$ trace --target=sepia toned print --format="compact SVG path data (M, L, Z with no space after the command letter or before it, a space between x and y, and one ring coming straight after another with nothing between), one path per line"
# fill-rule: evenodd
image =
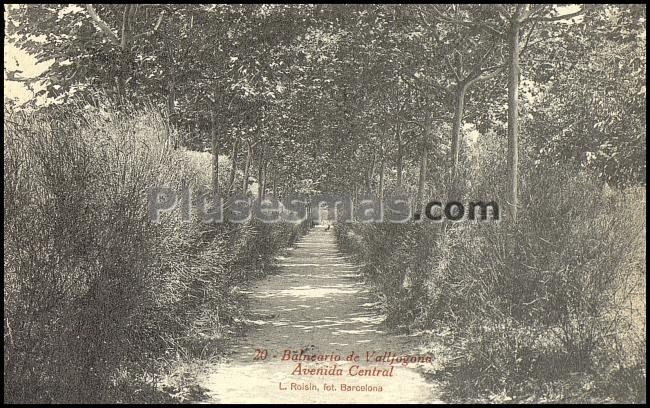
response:
M4 403L235 403L646 403L646 5L458 4L5 4L4 101Z

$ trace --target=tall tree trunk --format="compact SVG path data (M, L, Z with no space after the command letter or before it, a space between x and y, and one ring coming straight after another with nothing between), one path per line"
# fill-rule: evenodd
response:
M277 183L276 185L277 174L275 171L273 174L272 191L273 197L277 199L277 188L276 190Z
M264 164L263 168L262 177L262 198L266 197L266 192L268 175L268 171L270 166L272 162L272 160L267 160Z
M379 183L378 192L377 196L379 201L379 206L380 216L383 217L384 211L384 182L385 164L384 153L382 150L382 156L380 164L380 176Z
M451 148L452 164L447 189L449 198L456 198L458 197L453 197L457 191L458 179L457 181L462 136L461 136L465 97L467 88L466 83L462 82L458 84L456 92L454 113L452 129L452 139Z
M173 136L171 131L172 119L174 114L175 106L175 85L173 79L168 83L167 107L167 114L166 123L168 136L169 140L168 141L173 148L177 150L178 146L177 141L172 139Z
M121 104L125 104L127 97L127 85L132 75L131 60L133 57L131 47L133 36L133 22L138 6L134 4L124 5L119 44L121 53L119 57L120 59L120 70L118 82L118 90Z
M242 185L242 192L245 196L248 190L248 181L250 170L250 166L253 152L251 143L247 142L248 149L247 150L247 156L245 164L244 173L244 179Z
M175 112L176 86L175 80L176 76L174 60L173 55L173 49L171 45L167 48L167 65L169 80L167 84L167 101L166 99L168 115L167 119L168 121L168 125L172 125ZM178 144L176 140L171 140L173 148L176 149L178 148Z
M213 157L212 160L212 186L215 196L219 196L219 172L218 165L219 167L218 156L219 154L217 136L215 116L213 111L211 110L210 114L211 134L211 138L212 144L211 149Z
M129 58L127 48L129 36L128 27L128 19L132 5L125 5L122 17L122 23L120 35L120 51L121 49L120 59L121 65L118 80L118 91L120 104L124 103L126 99L126 80L128 76L130 65L128 59Z
M124 10L122 20L121 35L120 48L124 51L126 50L130 42L130 19L132 15L132 10L135 5L130 5L126 4Z
M507 160L509 172L509 187L508 196L510 212L513 222L517 222L518 186L519 176L518 172L519 154L518 110L518 92L520 68L519 63L520 40L519 36L520 30L520 6L517 6L517 10L512 18L511 25L509 43L510 53L508 87L508 153Z
M378 190L378 194L377 196L380 201L380 203L383 202L384 192L384 179L385 161L383 151L380 163L379 185Z
M396 134L398 151L397 154L397 187L398 191L401 191L403 180L403 150L401 132L401 124L398 118L396 126Z
M419 175L418 187L415 205L414 208L414 212L422 214L422 208L423 196L426 183L426 178L428 162L428 149L430 142L431 130L432 126L431 119L432 119L430 114L428 114L424 124L424 130L420 170Z
M377 154L375 153L374 153L370 168L369 169L366 175L366 194L370 195L372 192L372 182L374 178L375 169L376 165L376 158Z
M236 173L237 167L237 163L239 147L239 139L235 138L233 145L231 157L231 169L230 169L228 193L230 196L235 188L234 184Z
M421 213L422 207L421 209L422 204L425 185L426 179L428 153L428 149L426 143L422 149L420 168L418 186L416 201L414 207L414 213Z
M257 200L259 206L261 203L263 192L263 176L264 164L264 150L262 146L261 145L260 152L259 162L258 169L258 196Z

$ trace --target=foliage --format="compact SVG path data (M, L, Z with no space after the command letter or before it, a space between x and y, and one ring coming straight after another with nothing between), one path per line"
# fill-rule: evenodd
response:
M644 373L640 368L645 364L635 353L645 349L644 321L630 311L630 302L645 279L644 202L642 190L611 191L589 176L567 169L551 172L537 167L525 175L527 179L538 180L526 187L524 206L519 224L486 224L464 223L450 226L442 237L438 224L408 225L384 224L337 227L340 246L355 254L364 265L364 273L383 300L389 325L401 331L445 327L453 330L456 360L445 372L453 375L450 390L453 398L476 398L503 393L510 398L564 399L571 401L601 400L612 396L620 381L617 377L623 370L636 385L621 401L631 401L632 395L641 396ZM589 377L597 384L590 392L581 391L574 398L538 388L537 384L561 384L576 372ZM579 386L571 382L563 387Z
M134 110L128 114L88 106L35 115L6 111L4 151L5 191L5 242L4 341L5 400L26 402L153 401L166 401L169 397L154 392L152 381L172 358L205 358L223 350L223 341L236 330L240 299L233 288L267 272L274 254L295 239L300 230L290 225L245 225L181 223L178 212L164 215L162 224L154 225L147 218L147 189L160 184L180 190L182 180L201 186L206 167L194 167L183 151L172 150L163 136L167 128L164 119L152 109Z
M5 129L5 280L5 341L5 371L13 373L4 388L18 401L27 385L44 401L85 400L84 390L105 390L120 370L146 366L168 350L197 357L235 328L237 319L236 284L269 271L271 257L305 227L262 225L183 226L170 214L165 224L154 228L142 221L142 190L155 181L175 185L192 179L207 192L213 164L219 190L253 195L334 192L381 197L392 192L443 200L445 195L497 201L502 207L519 200L520 217L495 225L338 225L336 231L341 247L357 255L383 304L388 325L404 332L441 325L451 328L461 354L449 388L456 394L558 400L578 386L577 398L626 398L614 389L627 382L626 394L645 400L645 336L632 335L638 326L620 307L637 296L629 293L635 279L645 275L644 199L638 189L645 185L645 6L637 5L434 5L233 5L92 4L86 5L13 5L8 8L7 40L53 66L36 79L24 79L16 71L5 74L35 87L41 82L48 104L16 107L35 110L34 117L11 113ZM62 372L54 372L67 350L76 351ZM203 152L201 160L189 159L184 149ZM94 400L116 400L100 392ZM512 134L522 147L512 150Z

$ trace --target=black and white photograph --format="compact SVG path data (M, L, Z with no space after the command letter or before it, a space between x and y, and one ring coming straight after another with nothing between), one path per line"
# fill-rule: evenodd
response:
M5 404L439 404L646 403L646 4L165 4L10 4L4 4L4 207L3 400Z

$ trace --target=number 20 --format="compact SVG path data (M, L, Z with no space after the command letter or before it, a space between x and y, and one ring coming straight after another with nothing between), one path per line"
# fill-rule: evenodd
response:
M255 361L260 360L264 360L268 357L267 356L268 353L266 349L256 349L255 351L255 355L253 359Z

